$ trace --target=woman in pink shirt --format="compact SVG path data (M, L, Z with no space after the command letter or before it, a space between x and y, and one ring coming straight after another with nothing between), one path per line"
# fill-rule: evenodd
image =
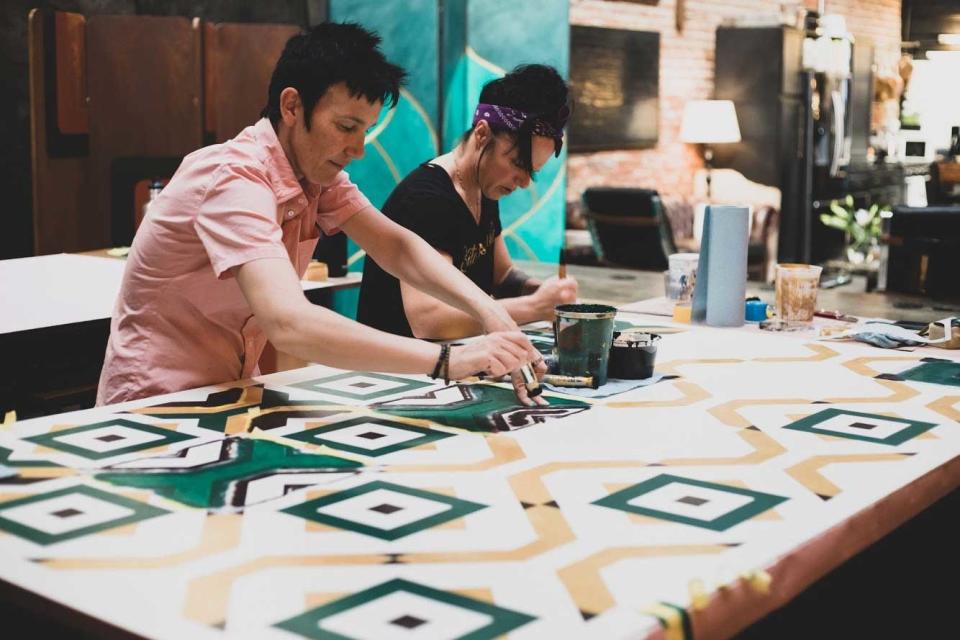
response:
M264 118L226 143L206 147L188 155L145 217L132 244L115 310L98 392L98 404L114 403L249 377L257 373L256 365L268 338L279 351L339 368L404 373L429 373L456 380L481 371L498 377L532 361L542 374L542 360L505 310L415 234L390 221L372 205L343 172L349 161L363 156L365 132L375 124L386 101L395 106L405 72L385 59L378 47L379 37L356 25L326 23L289 40L273 72ZM471 315L488 334L470 345L452 348L382 333L308 302L299 286L321 231L332 235L341 229L393 276ZM515 375L518 398L530 404L520 378Z

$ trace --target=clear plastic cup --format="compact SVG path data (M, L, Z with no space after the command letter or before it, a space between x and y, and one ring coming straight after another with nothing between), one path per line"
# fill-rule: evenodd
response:
M819 283L822 267L815 265L793 263L777 264L776 271L776 308L778 316L783 320L790 323L808 323L812 321L815 312Z
M672 301L679 304L689 304L692 299L699 259L699 253L678 253L668 256L668 275L667 297Z

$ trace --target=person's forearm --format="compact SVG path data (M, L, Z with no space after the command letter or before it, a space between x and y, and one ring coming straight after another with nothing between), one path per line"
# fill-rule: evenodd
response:
M289 320L274 331L272 339L277 349L308 361L320 362L333 367L352 370L368 370L398 373L429 373L433 371L439 355L439 346L419 340L392 335L352 321L328 309L306 303L295 312L288 315ZM349 334L349 341L343 338Z
M434 300L434 304L414 311L405 309L409 323L415 336L419 338L439 340L453 340L483 333L483 328L476 320L467 314L438 300ZM497 303L504 307L517 324L523 324L543 319L530 295L521 297L498 300Z
M380 257L373 256L379 265L391 275L454 308L461 310L479 323L483 321L483 313L486 308L496 303L480 289L466 276L448 262L432 247L417 235L407 232L404 236L401 249Z

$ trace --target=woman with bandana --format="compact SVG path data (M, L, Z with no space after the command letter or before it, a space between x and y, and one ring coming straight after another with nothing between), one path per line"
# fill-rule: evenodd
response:
M453 150L417 167L394 189L383 207L383 214L419 235L483 290L497 298L518 324L552 319L554 306L576 300L577 284L573 278L550 278L542 282L529 277L513 265L501 234L498 200L519 188L528 187L534 175L553 156L559 156L565 124L570 111L568 86L554 68L542 65L524 65L483 87L470 129ZM483 332L472 317L395 278L367 256L359 302L358 320L375 328L399 335L433 339L454 339Z

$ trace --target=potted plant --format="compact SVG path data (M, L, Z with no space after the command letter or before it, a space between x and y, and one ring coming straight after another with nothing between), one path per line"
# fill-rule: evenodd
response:
M878 259L883 213L889 210L889 206L871 205L869 209L855 208L853 197L849 195L841 200L832 200L829 206L830 212L819 215L821 222L827 226L845 232L847 261L856 265L874 262Z

